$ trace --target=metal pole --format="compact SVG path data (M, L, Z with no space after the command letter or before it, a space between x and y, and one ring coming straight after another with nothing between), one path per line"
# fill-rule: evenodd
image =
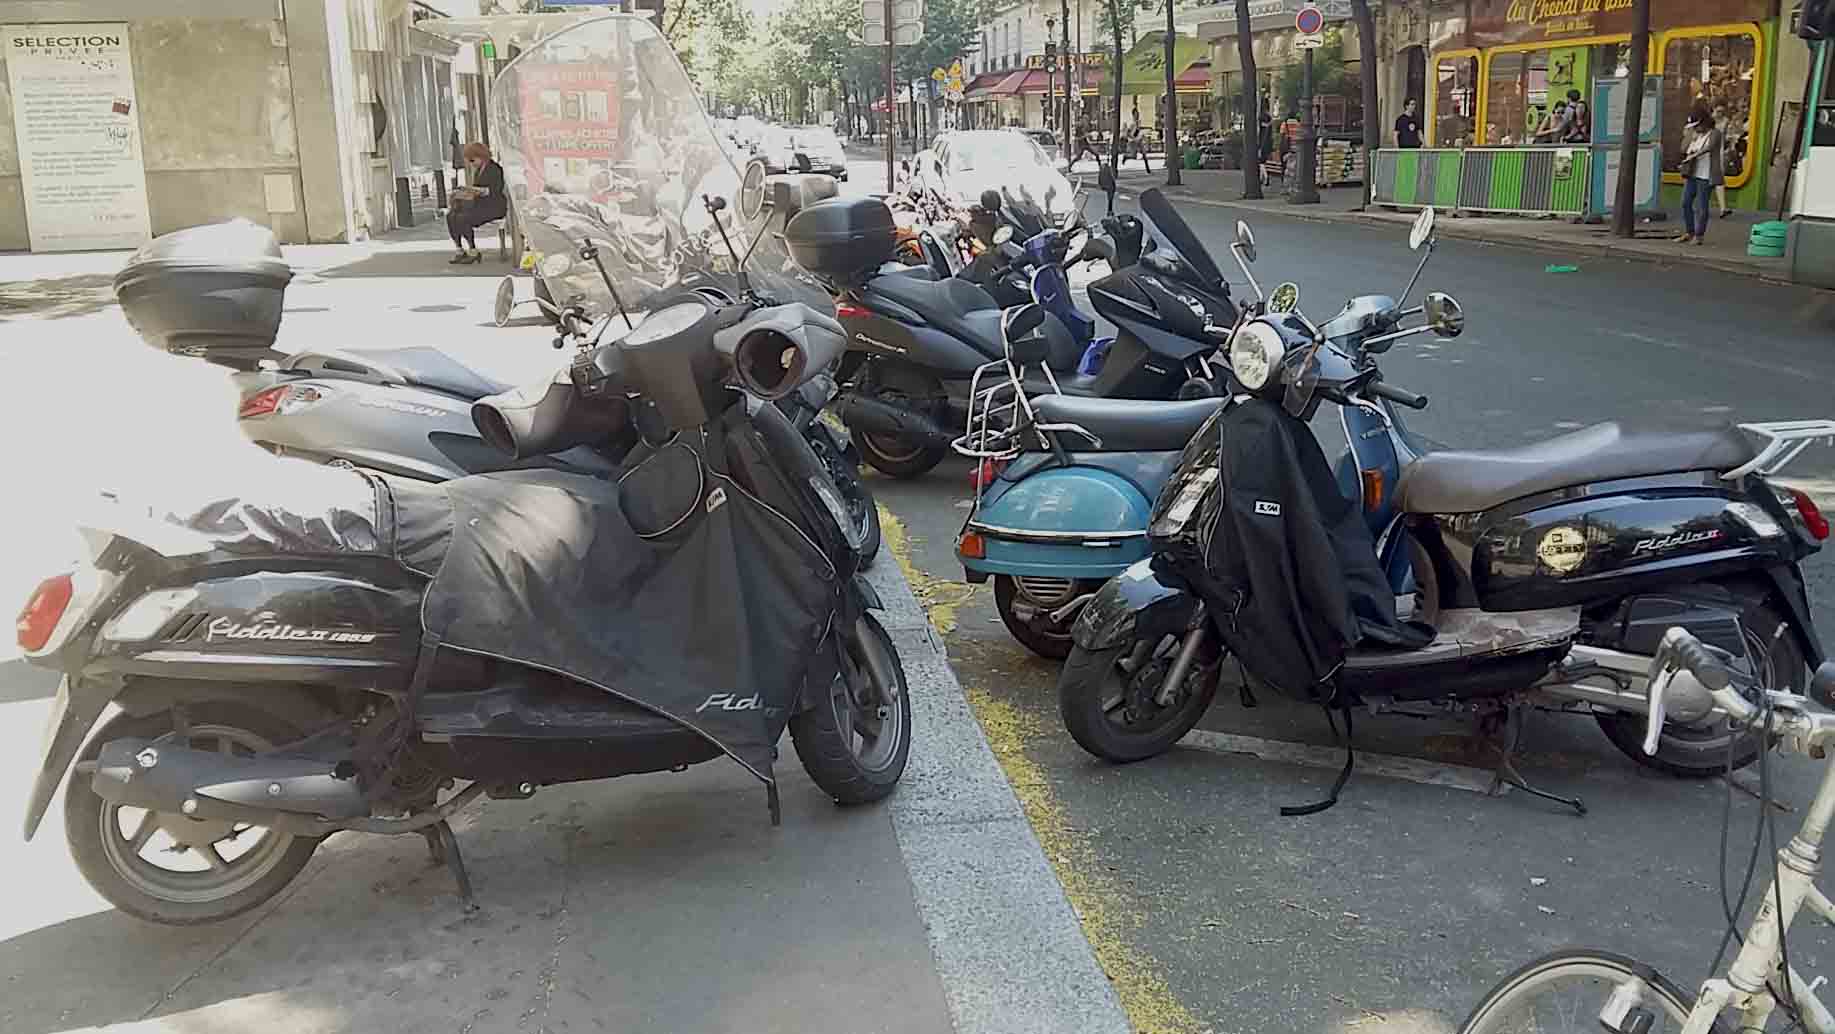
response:
M896 166L895 122L896 116L893 28L893 12L890 0L886 0L885 22L884 26L886 55L886 158L887 162L886 181L888 195L894 191L894 170Z
M1072 113L1072 85L1073 63L1070 46L1070 25L1069 0L1061 0L1062 30L1060 48L1060 60L1064 75L1063 105L1060 129L1062 150L1067 161L1072 159L1072 149L1071 135L1073 130ZM1081 77L1080 64L1077 75Z
M1303 63L1301 134L1299 153L1300 173L1298 188L1288 201L1298 204L1317 204L1320 200L1316 183L1316 147L1313 91L1314 87L1314 55L1317 48L1308 48L1305 52Z

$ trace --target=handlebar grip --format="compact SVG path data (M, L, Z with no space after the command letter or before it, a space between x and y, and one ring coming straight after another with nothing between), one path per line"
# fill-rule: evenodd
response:
M1388 384L1382 381L1373 381L1366 390L1370 394L1416 410L1424 409L1429 403L1429 398Z

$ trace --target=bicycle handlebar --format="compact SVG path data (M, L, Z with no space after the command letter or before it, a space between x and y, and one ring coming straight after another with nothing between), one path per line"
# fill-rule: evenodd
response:
M1647 689L1648 709L1644 751L1648 756L1657 753L1660 734L1667 715L1674 714L1689 722L1710 715L1717 706L1734 722L1747 725L1760 715L1760 709L1741 691L1755 687L1753 680L1730 669L1731 656L1706 644L1682 627L1671 627L1664 636L1652 660ZM1775 716L1769 724L1776 726L1789 723L1789 716ZM1691 677L1685 680L1678 677L1685 672Z

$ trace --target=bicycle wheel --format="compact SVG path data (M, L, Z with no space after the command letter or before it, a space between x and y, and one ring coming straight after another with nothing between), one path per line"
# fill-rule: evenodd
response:
M1461 1034L1598 1034L1602 1031L1632 1031L1636 1008L1648 1011L1653 1019L1647 1034L1672 1034L1682 1028L1696 999L1652 968L1627 957L1593 949L1568 949L1544 956L1520 968L1495 986L1459 1028ZM1610 1020L1602 1014L1620 987L1636 997L1629 1010L1616 1010ZM1717 1018L1710 1031L1724 1034L1724 1027Z

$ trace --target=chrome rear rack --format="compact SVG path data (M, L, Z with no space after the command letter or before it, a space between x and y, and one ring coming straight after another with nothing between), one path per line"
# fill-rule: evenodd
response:
M1762 440L1763 444L1752 460L1720 475L1723 480L1735 480L1754 473L1768 477L1780 471L1817 439L1826 439L1829 444L1835 444L1835 420L1813 419L1738 424L1739 430Z

